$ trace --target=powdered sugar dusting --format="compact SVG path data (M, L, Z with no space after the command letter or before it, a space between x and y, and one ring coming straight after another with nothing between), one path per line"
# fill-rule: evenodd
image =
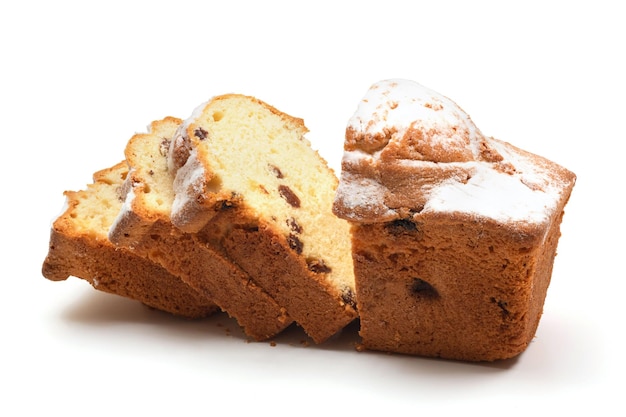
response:
M524 183L522 175L512 175L494 170L490 165L484 162L470 162L472 176L467 182L445 181L433 188L425 205L423 212L461 212L478 214L485 217L503 221L526 221L530 223L539 223L547 220L550 214L554 209L558 200L558 190L553 188L546 191L533 189Z
M134 186L126 187L126 195L124 196L124 200L119 212L109 228L109 235L119 227L120 223L132 210L133 202L135 199L136 195L134 192L134 188ZM130 178L130 174L129 172L128 178Z
M369 135L383 134L387 131L392 131L392 140L401 140L409 128L422 130L426 135L425 140L431 141L434 146L444 147L457 146L470 147L474 157L478 155L478 144L483 135L470 118L458 105L448 98L413 81L398 79L379 81L371 87L360 103L356 111L348 123L348 127L353 129L358 133Z
M353 175L348 172L344 172L336 192L336 201L344 208L347 220L357 220L366 217L375 217L378 219L386 219L391 220L396 217L395 212L384 205L384 198L386 190L378 181L364 177L358 177Z
M179 160L180 156L176 149L183 149L186 147L185 143L188 139L186 137L186 132L190 124L196 121L201 115L208 102L205 102L194 109L190 117L183 121L174 134L169 147L167 155L167 165L168 171L175 174L185 161Z
M386 80L373 85L350 120L347 129L353 133L351 139L356 145L345 150L342 162L343 170L335 201L338 213L348 220L365 222L376 221L384 222L401 215L384 204L387 198L395 199L396 183L385 183L381 174L392 168L397 173L400 168L407 178L420 178L420 188L415 190L425 203L419 207L402 207L406 214L406 209L426 214L430 212L456 212L494 219L501 222L517 222L540 223L548 220L568 186L558 173L561 168L551 162L520 150L504 142L485 137L461 108L449 99L412 81L402 80ZM405 151L407 147L420 148L416 141L428 142L453 148L461 145L470 150L470 157L458 159L427 159L419 152ZM359 141L379 134L390 138L387 144L373 152L359 148ZM405 133L417 126L422 130L408 141ZM432 166L440 166L442 174L433 176ZM447 175L443 172L463 172L463 175Z
M205 175L205 169L198 159L197 153L197 149L193 148L184 166L177 171L174 182L175 197L172 206L171 213L171 217L174 218L181 215L190 201L195 199L198 195L202 194Z

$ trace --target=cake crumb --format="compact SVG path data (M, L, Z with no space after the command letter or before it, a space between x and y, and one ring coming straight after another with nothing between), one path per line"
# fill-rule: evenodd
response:
M365 346L361 343L355 343L355 350L359 352L364 352L366 350Z
M270 341L270 343L269 343L271 347L276 347L277 345L278 344L274 341Z

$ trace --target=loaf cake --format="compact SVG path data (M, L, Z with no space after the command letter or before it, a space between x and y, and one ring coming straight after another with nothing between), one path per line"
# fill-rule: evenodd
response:
M292 117L253 97L230 94L216 97L197 108L189 119L184 122L172 141L168 158L169 170L175 174L174 186L175 198L171 213L172 223L182 230L196 234L209 242L223 247L231 260L248 273L254 281L273 297L317 344L336 333L356 317L353 269L350 246L349 223L332 215L332 204L338 181L334 173L305 138L306 128L302 120Z
M211 299L224 311L236 319L245 334L257 340L263 340L274 336L290 325L292 321L283 308L249 277L245 272L228 260L223 250L218 246L200 240L196 234L182 232L173 226L170 220L171 208L174 200L173 177L168 171L167 162L170 141L182 121L171 117L152 123L148 132L134 135L128 143L124 153L130 170L125 182L125 202L109 231L109 239L116 245L132 248L134 252L155 262L178 275L188 284Z
M575 183L575 174L553 162L482 134L465 112L451 100L412 81L395 79L382 81L373 85L359 104L346 129L341 175L333 209L337 216L350 222L362 345L368 349L470 361L489 361L514 357L524 351L535 335L551 276L564 209Z
M52 226L48 253L43 265L42 272L45 277L54 281L64 280L71 276L81 278L89 282L95 289L136 300L148 306L187 318L198 318L205 317L218 310L216 305L209 299L183 282L180 278L170 273L160 266L125 249L118 249L107 240L107 232L122 205L119 195L119 190L128 171L125 163L120 163L112 167L95 173L94 182L83 191L65 191L67 206L63 213L54 221Z

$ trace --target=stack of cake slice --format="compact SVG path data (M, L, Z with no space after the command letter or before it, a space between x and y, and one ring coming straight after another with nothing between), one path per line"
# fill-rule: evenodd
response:
M125 202L109 232L110 241L120 247L132 248L135 253L163 266L170 271L175 271L184 282L209 297L238 321L246 334L258 340L269 338L280 332L292 322L282 307L261 288L254 281L250 276L230 261L218 244L207 244L196 234L183 232L170 223L170 212L174 199L173 178L167 168L167 156L170 142L182 121L172 118L153 122L148 133L135 135L128 144L125 153L130 172L125 182L124 193Z
M119 192L128 174L128 167L123 162L94 174L94 183L89 185L86 190L65 192L67 208L53 223L50 238L49 251L43 266L43 275L49 279L57 281L66 279L72 275L86 280L96 289L140 301L148 306L187 318L198 318L207 316L217 310L217 306L206 296L187 285L178 277L157 264L136 254L133 250L115 247L108 239L107 234L109 229L122 206L122 201Z
M237 320L245 334L256 340L268 339L281 332L295 320L315 342L322 343L357 317L349 229L349 224L331 213L338 179L304 136L307 131L301 119L293 118L254 98L241 95L217 96L199 107L186 122L170 117L152 123L147 133L134 135L125 149L127 175L122 183L111 183L109 193L116 192L116 201L107 203L107 222L99 227L99 240L115 253L127 254L171 274L193 294L210 301ZM101 271L78 272L70 268L79 252L72 250L59 252L52 238L49 256L44 263L43 274L52 280L74 275L102 284ZM98 216L104 208L97 204L81 204L86 217ZM141 272L130 262L115 273L130 277ZM135 298L158 308L168 309L147 300L151 294L133 294ZM109 265L108 258L99 257L96 250L94 264ZM87 235L92 232L91 225L81 225Z

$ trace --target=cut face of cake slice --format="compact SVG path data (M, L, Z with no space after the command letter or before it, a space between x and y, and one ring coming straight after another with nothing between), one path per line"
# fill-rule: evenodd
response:
M49 251L42 268L43 275L50 280L64 280L71 276L79 277L89 282L95 289L137 300L148 306L180 316L191 318L205 317L218 310L217 306L209 299L157 264L138 256L130 250L118 249L107 240L107 232L121 207L120 188L128 172L126 164L120 163L110 168L94 173L94 182L84 190L65 192L68 207L53 223L51 232Z
M564 209L575 183L575 175L558 164L482 134L465 112L451 100L414 82L405 80L386 80L372 85L347 125L341 178L334 205L334 213L352 223L353 250L358 305L364 346L371 349L475 361L509 358L522 352L533 338L541 316L555 256Z
M170 141L182 120L169 117L152 123L148 133L134 135L128 143L125 152L130 171L125 182L125 202L109 232L109 239L120 247L124 246L177 274L189 285L211 299L224 311L234 317L247 335L257 340L263 340L274 336L290 325L292 321L281 306L261 288L252 281L249 275L230 261L219 246L206 242L198 235L180 231L170 223L170 212L174 201L173 178L167 168L167 157Z
M349 224L331 214L333 198L338 181L334 174L304 136L307 131L302 120L289 116L254 98L240 95L226 95L214 98L198 108L179 130L171 145L169 156L169 168L176 176L174 183L175 200L172 209L172 222L181 229L199 234L208 241L216 242L225 249L232 260L239 265L282 306L286 308L289 315L318 343L333 335L356 317L353 266L350 254Z

